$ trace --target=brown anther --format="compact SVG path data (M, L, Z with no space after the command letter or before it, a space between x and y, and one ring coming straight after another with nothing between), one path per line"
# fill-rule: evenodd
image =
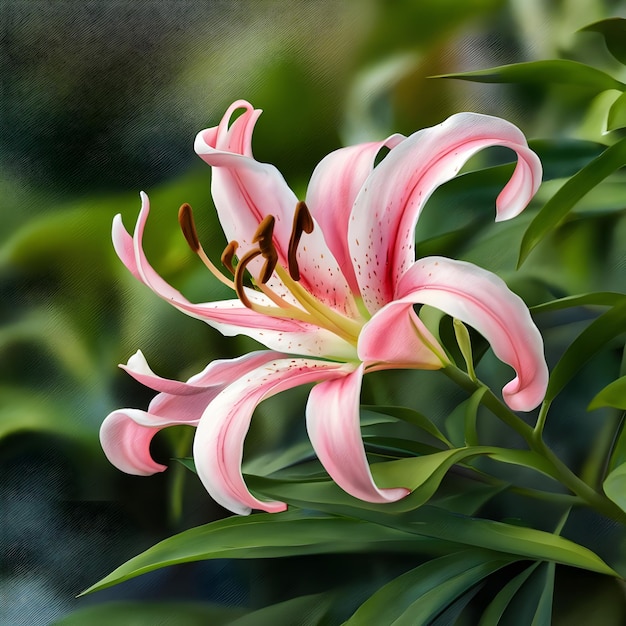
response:
M258 243L258 247L262 254L264 255L274 248L272 240L275 221L274 215L267 215L260 223L255 232L251 243Z
M275 219L272 215L268 215L260 223L253 237L252 242L257 243L260 254L264 257L265 263L263 267L259 278L260 282L264 284L268 282L272 275L278 261L278 255L272 240L275 221Z
M296 281L300 281L300 273L296 256L298 246L303 232L309 234L313 231L314 223L311 215L305 202L299 201L296 206L294 214L292 230L289 243L288 252L288 261L289 273L292 279Z
M221 256L221 262L234 276L236 271L234 266L233 261L236 251L239 246L238 242L233 240L226 246Z
M192 209L190 205L185 203L180 206L178 216L178 220L185 239L192 250L197 253L201 248L197 232L194 221Z

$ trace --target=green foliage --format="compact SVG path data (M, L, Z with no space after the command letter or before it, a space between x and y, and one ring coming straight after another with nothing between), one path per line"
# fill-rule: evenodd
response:
M501 66L488 69L469 72L441 75L435 78L452 78L470 81L490 83L513 83L568 84L587 89L593 93L598 93L611 89L625 90L626 85L602 71L582 63L561 59L521 63Z
M544 402L548 404L553 400L581 367L610 341L619 336L626 330L626 297L622 297L618 303L591 323L572 343L552 370Z
M164 540L147 551L128 561L102 580L82 593L88 593L114 585L146 572L170 565L200 560L220 558L246 559L329 553L345 553L373 550L376 546L382 551L418 551L423 547L418 543L414 543L406 532L389 528L382 529L362 521L321 514L307 514L302 511L295 510L277 514L258 514L247 517L232 517L189 530Z
M123 624L127 626L152 626L157 623L163 626L179 626L182 622L191 626L205 626L209 624L217 626L224 626L228 624L234 624L239 617L246 614L245 610L233 607L214 606L197 603L163 602L142 603L138 602L110 602L82 609L54 622L54 626L82 626L88 623L94 626L108 626L113 623Z
M626 19L614 17L602 20L589 25L581 29L581 31L588 31L601 33L604 38L607 48L614 57L623 64L626 65Z
M609 147L599 156L567 181L536 215L527 230L522 241L518 265L522 264L534 247L549 233L555 229L568 213L583 196L597 186L611 174L626 164L626 139L622 139L614 145Z
M623 463L611 471L606 478L603 484L605 494L623 510L626 512L626 463Z
M365 626L371 624L389 624L423 626L428 624L460 595L501 568L514 561L513 559L504 559L497 553L481 550L468 550L434 559L398 577L371 596L354 614L346 623L346 626Z

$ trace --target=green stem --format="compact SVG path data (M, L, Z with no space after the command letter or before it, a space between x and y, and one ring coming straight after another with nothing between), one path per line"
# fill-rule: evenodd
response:
M597 511L622 523L626 523L626 513L610 500L592 488L569 469L554 453L546 444L542 437L542 428L534 429L515 414L495 396L489 388L482 396L482 404L523 438L531 450L535 451L548 461L562 484ZM447 376L471 394L478 389L486 386L479 381L474 381L464 372L452 364L442 370ZM543 413L544 422L547 411L547 406ZM538 421L538 425L544 423Z
M534 435L536 439L541 439L545 425L548 412L552 402L544 401L541 406L536 424L534 430Z
M178 463L173 463L169 495L169 521L172 526L177 526L182 517L184 490L184 485L188 472L184 466ZM184 428L183 432L177 433L179 435L174 447L174 457L181 458L188 454L195 430L191 428Z

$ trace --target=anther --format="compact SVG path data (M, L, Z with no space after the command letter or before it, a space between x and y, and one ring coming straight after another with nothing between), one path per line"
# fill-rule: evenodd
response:
M311 215L305 202L299 201L296 206L294 214L292 230L289 243L288 252L288 263L289 273L292 279L296 281L300 281L300 273L296 255L298 246L303 232L309 234L313 231L314 223Z
M278 261L278 255L272 240L275 221L274 216L268 215L262 220L257 229L252 240L253 243L257 243L260 254L264 257L265 263L262 269L259 279L262 284L267 283L271 277Z
M221 262L234 276L236 271L234 266L233 261L236 251L239 246L238 242L233 240L226 247L223 252L221 256Z
M185 239L192 250L197 253L201 248L197 232L194 221L192 209L190 205L185 203L180 206L178 216L178 220Z

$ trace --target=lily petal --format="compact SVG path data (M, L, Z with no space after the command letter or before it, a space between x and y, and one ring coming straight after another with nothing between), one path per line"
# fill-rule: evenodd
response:
M154 435L160 430L168 426L181 424L196 425L210 402L231 382L257 368L284 355L269 351L255 351L233 359L217 360L212 362L201 372L193 376L186 382L175 381L159 377L149 367L143 355L140 351L129 359L127 366L123 367L135 379L149 387L162 391L149 403L148 412L134 409L123 409L115 411L105 418L100 431L102 446L111 463L126 473L141 475L148 475L165 470L166 466L155 462L151 456L149 446Z
M201 320L220 331L225 337L241 334L251 337L271 349L297 354L316 356L332 355L339 357L355 356L353 346L329 331L299 321L274 317L255 312L245 306L237 299L196 304L192 303L163 279L149 263L142 249L143 234L150 209L149 197L141 192L142 205L133 237L127 232L119 214L114 218L112 236L115 249L119 257L133 275L163 299L188 315ZM272 302L264 294L248 289L247 294L250 300L264 306L271 306Z
M249 514L253 508L271 512L278 512L286 509L286 504L276 501L262 501L252 495L245 484L241 470L244 440L255 408L261 401L287 389L300 385L336 377L344 376L352 370L354 366L307 359L278 359L247 374L224 389L207 408L198 425L193 447L193 454L197 472L207 491L219 504L238 514Z
M406 487L379 489L373 479L366 456L361 435L359 417L359 400L364 367L362 364L358 369L346 376L325 381L315 386L310 393L306 410L307 430L315 452L332 479L349 494L364 501L376 503L392 502L403 498L411 492Z
M240 257L253 247L252 240L260 222L270 214L275 218L273 239L281 265L287 268L289 245L297 199L278 170L272 165L256 161L252 155L251 141L253 129L261 112L247 102L240 100L231 105L218 126L201 132L197 135L194 146L198 155L213 168L211 190L220 221L228 241L236 240L239 244L238 252ZM327 305L343 313L351 315L357 312L350 289L337 261L326 244L322 230L318 227L304 237L297 254L302 286L310 293ZM283 297L291 297L280 281L274 276L267 284ZM248 268L258 277L263 261L257 258ZM244 112L229 126L230 119L238 108Z
M150 444L155 434L167 426L184 424L195 425L198 421L186 418L178 420L165 419L151 413L134 409L120 409L109 414L102 423L100 430L100 442L106 457L115 467L128 474L145 476L164 471L168 467L154 461L150 452Z
M396 300L387 307L391 309L398 307L407 311L416 303L426 304L435 307L473 327L487 339L497 357L514 368L517 376L504 387L502 393L505 401L513 410L528 411L536 407L544 397L548 380L548 370L543 351L543 340L523 300L509 289L504 281L494 274L470 263L439 257L427 257L419 260L407 271L399 282Z
M307 189L306 202L314 218L321 227L327 244L345 275L352 292L358 294L359 289L351 262L347 236L349 219L353 204L363 184L374 168L375 158L383 147L393 148L406 138L399 134L395 134L382 141L365 143L336 150L325 157L314 170Z
M367 364L368 370L398 368L439 369L449 363L444 350L415 313L413 307L397 306L392 303L379 310L360 332L357 352L360 360Z
M179 396L192 395L205 392L209 389L219 387L220 389L247 372L273 359L279 358L285 355L278 352L266 351L254 351L232 359L221 359L212 361L205 369L189 378L186 382L163 378L154 373L149 366L142 352L139 350L130 357L126 365L120 365L126 372L142 384L163 394Z
M542 169L538 156L529 148L522 132L509 122L495 117L470 113L462 113L453 116L439 125L416 132L392 150L374 170L365 182L355 202L350 219L348 238L351 256L365 305L373 313L391 300L396 286L402 275L415 260L414 231L420 213L427 200L437 187L454 177L466 161L478 151L491 146L503 146L516 151L518 159L514 173L496 200L497 220L509 219L520 213L527 205L540 185Z

